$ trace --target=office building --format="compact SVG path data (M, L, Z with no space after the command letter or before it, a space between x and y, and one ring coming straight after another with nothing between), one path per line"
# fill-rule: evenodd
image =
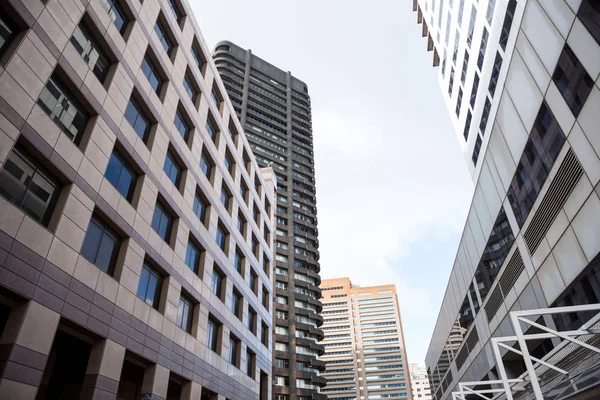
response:
M324 319L323 329L326 337L320 342L325 348L325 354L319 358L326 363L326 369L323 375L327 380L327 386L320 391L326 394L330 400L373 399L395 398L412 400L410 378L405 348L399 307L395 285L387 285L368 287L360 287L352 284L349 278L323 279L321 286L323 293L323 310L321 314Z
M320 326L323 320L318 314L321 310L319 285L320 281L314 164L312 140L311 108L307 85L295 77L256 56L249 50L243 49L230 42L224 41L217 44L213 53L213 58L258 164L263 167L269 165L273 168L277 183L275 246L275 267L274 284L275 288L274 317L275 330L273 360L273 400L296 400L325 399L317 391L326 382L318 375L324 366L315 358L323 352L323 348L317 343L323 336Z
M475 186L474 195L426 359L426 363L435 400L450 399L459 382L500 379L499 365L504 364L508 378L517 378L526 372L522 356L502 349L497 363L490 338L512 336L515 329L508 317L509 312L600 302L600 157L600 85L600 3L592 0L569 1L519 0L414 0L413 7L439 71L438 80ZM582 394L594 380L587 380L585 368L580 371L573 350L564 350L562 338L554 336L528 343L528 352L539 358L550 357L571 373L572 382L537 368L544 398L555 398L557 385ZM535 317L550 330L577 330L590 318L590 312ZM533 387L525 383L516 398L531 398ZM581 353L577 356L595 365L589 354Z
M413 364L409 364L409 368L411 383L411 389L414 400L431 400L432 396L431 392L430 385L427 374L426 367L421 364Z
M273 171L257 164L186 0L53 0L35 1L5 0L0 8L0 399L142 399L270 399L272 344L271 338L273 213L275 207Z

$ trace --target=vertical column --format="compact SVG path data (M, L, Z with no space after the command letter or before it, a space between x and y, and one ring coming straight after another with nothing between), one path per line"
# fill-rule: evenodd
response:
M8 399L29 400L34 400L41 382L60 319L60 315L54 311L34 301L30 301L16 306L11 313L8 321L0 340L0 360L4 365L0 370L0 400Z
M169 377L169 370L166 368L158 364L152 364L146 368L144 375L142 386L142 395L149 395L151 400L166 400Z
M191 381L183 384L182 391L181 400L199 400L201 396L202 386L196 382Z
M126 348L108 339L104 339L99 341L93 345L84 381L81 397L82 400L104 399L102 400L116 399Z
M216 400L227 400L225 396L220 394L219 395L218 393L217 398Z

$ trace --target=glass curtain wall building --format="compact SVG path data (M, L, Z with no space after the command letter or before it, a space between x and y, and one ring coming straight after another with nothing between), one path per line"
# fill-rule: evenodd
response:
M318 240L314 162L312 142L311 106L307 85L293 76L256 56L249 50L243 49L230 42L219 42L213 53L213 58L258 164L262 166L270 165L274 171L277 186L275 215L276 223L274 235L275 249L275 274L273 278L275 289L274 316L275 326L274 372L273 391L275 400L305 400L326 398L317 391L326 383L319 373L325 366L315 358L324 352L323 347L317 343L324 336L321 330L322 318L317 314L321 311Z
M275 194L273 169L259 167L230 102L217 94L226 91L186 0L108 0L86 1L57 0L37 1L3 0L0 4L0 344L0 399L212 399L270 399L272 367L272 283ZM241 230L238 221L246 221Z
M364 287L353 286L348 278L324 279L320 286L323 291L323 311L325 338L321 343L325 348L325 354L319 358L326 363L326 369L323 375L327 380L327 387L321 390L332 400L383 399L391 398L402 399L412 399L410 373L408 367L401 320L395 285Z
M600 59L600 2L589 0L576 1L508 0L414 0L413 7L439 71L438 80L475 186L474 195L426 360L434 399L449 399L458 382L498 378L490 341L491 337L511 335L508 311L600 302L600 185L600 92L599 87ZM554 329L577 329L586 316L575 313L561 318L544 318L544 324ZM544 340L532 345L531 353L540 359L556 345L556 341ZM518 376L525 370L517 357L504 355L510 377ZM574 361L564 358L565 367Z

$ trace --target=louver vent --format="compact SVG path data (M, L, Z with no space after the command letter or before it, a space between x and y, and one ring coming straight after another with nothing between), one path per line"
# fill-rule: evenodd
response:
M566 156L561 165L546 194L541 202L524 235L524 238L529 251L532 255L537 249L560 211L583 174L583 169L572 149L569 149Z
M469 349L469 352L471 352L479 341L478 334L476 327L474 327L470 334L467 337L465 341Z
M457 370L460 370L466 360L469 353L468 350L467 346L463 346L463 347L459 352L456 357L456 362Z
M522 257L518 248L517 248L500 277L497 285L491 294L484 308L485 309L488 322L491 321L497 312L507 295L513 287L515 283L520 276L524 269L524 263Z

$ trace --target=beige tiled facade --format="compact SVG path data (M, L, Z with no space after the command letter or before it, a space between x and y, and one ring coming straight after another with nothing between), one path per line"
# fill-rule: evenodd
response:
M0 303L5 311L0 320L0 399L43 399L41 388L46 387L58 331L80 339L91 346L81 398L118 398L123 361L133 360L145 370L140 393L167 399L173 378L182 388L181 398L267 399L271 385L272 266L274 186L271 168L259 169L187 2L172 0L182 17L177 20L168 0L5 0L0 5L0 15L15 31L0 51L0 187L12 166L6 163L18 147L57 182L57 198L49 208L47 221L38 222L19 202L0 195ZM57 77L90 117L74 142L45 110L39 100L51 77ZM94 217L116 232L119 245L107 274L80 253ZM110 66L103 83L75 47L73 36L84 20L94 41L108 57ZM130 200L106 178L108 164L116 150L138 177ZM145 264L151 264L162 280L155 308L137 295ZM133 97L151 123L147 140L143 140L124 116ZM141 68L146 53L150 54L164 83L157 94ZM159 202L172 220L164 240L152 226ZM178 326L181 295L192 301L191 327L187 332ZM164 169L166 154L172 154L181 169L178 185L174 185ZM192 241L201 251L197 273L186 265L186 253ZM207 347L208 316L219 324L216 352ZM160 20L174 48L167 54L155 30L156 20ZM194 199L198 192L207 201L206 214L202 221L197 218ZM184 116L189 127L188 137L184 139L173 122L177 112ZM116 3L127 19L125 29L118 31L111 6ZM228 361L230 333L239 341L234 364ZM219 298L210 287L217 268L223 279ZM197 93L193 102L182 83L187 75ZM242 307L237 317L231 310L234 290ZM202 154L213 167L207 177L200 165ZM228 208L219 200L223 187L229 193ZM216 242L219 229L225 233L223 250ZM248 322L250 307L257 315L251 331ZM203 62L198 64L191 53L193 47ZM240 271L236 270L236 255L242 256ZM215 128L214 138L208 131L207 121ZM238 229L238 216L246 222ZM253 209L259 210L259 218L253 218ZM232 166L225 165L226 153Z
M323 310L321 314L324 319L323 329L325 333L325 339L320 342L325 348L325 354L319 358L326 363L327 369L323 375L327 380L326 388L320 390L331 399L345 400L358 399L376 399L387 398L412 399L411 386L399 307L395 285L387 285L368 287L354 286L348 278L323 279L320 286L323 294Z

